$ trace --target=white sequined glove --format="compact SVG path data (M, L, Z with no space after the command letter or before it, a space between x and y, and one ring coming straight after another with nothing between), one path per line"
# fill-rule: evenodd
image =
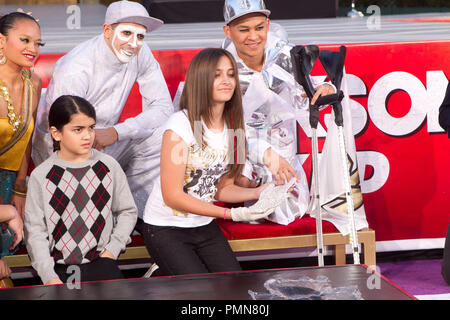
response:
M276 186L273 184L271 184L261 192L260 196L258 201L249 208L253 208L254 210L265 211L269 209L274 209L280 205L281 205L284 200L289 196L288 190L295 184L295 178L292 178L289 182L283 185Z
M274 210L275 209L270 209L265 212L257 211L251 209L251 207L238 207L236 208L232 208L231 211L231 217L233 221L237 222L254 221L265 218L266 217L271 214Z
M293 178L286 184L278 186L271 184L261 192L259 199L256 203L249 207L240 207L231 209L231 217L233 221L254 221L265 218L269 215L274 212L276 207L280 205L284 199L286 199L289 195L288 191L292 186L295 182L295 179Z

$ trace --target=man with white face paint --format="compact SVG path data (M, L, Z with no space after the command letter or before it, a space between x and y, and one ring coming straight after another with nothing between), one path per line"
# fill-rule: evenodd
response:
M48 123L48 109L59 96L67 94L83 97L95 107L97 115L96 132L94 147L112 156L120 163L128 177L128 181L141 217L144 207L152 188L154 179L159 175L159 157L162 133L159 128L174 111L170 95L159 65L153 56L149 48L144 42L145 34L158 28L164 23L160 20L149 16L147 10L137 2L125 1L116 1L107 8L103 33L77 46L55 64L52 78L39 106L36 127L33 142L33 160L37 166L52 154L52 140L49 134ZM117 123L135 81L139 84L139 89L142 96L142 113L133 118L129 118L122 123Z
M120 61L124 63L129 63L135 54L134 50L138 48L142 47L144 36L145 38L146 29L142 27L136 25L130 24L119 24L114 30L112 44L116 43L116 41L121 41L125 43L126 47L118 49L113 45L112 48L114 52Z

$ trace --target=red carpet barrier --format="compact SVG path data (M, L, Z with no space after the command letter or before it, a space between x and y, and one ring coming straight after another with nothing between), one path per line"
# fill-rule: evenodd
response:
M353 119L353 125L365 208L370 227L376 231L377 241L418 240L412 245L422 248L429 246L422 239L439 239L444 237L450 214L448 203L450 172L446 167L450 161L449 142L438 122L438 109L443 99L448 81L446 75L450 70L450 62L447 58L450 40L434 41L364 44L347 44L346 67ZM182 50L153 51L160 64L173 98L191 59L200 49ZM53 66L61 54L44 54L37 61L35 70L43 79L43 87L47 86ZM299 125L298 136L299 155L308 174L311 168L311 141ZM141 99L135 85L122 115L122 120L141 111ZM321 112L321 125L326 129L325 122L331 111L329 107ZM326 131L319 131L319 152L323 145ZM304 220L307 229L314 231L314 221ZM338 45L321 45L322 49L337 50ZM313 71L317 75L325 75L320 65ZM226 223L222 225L227 236L232 237L228 232L231 227ZM250 234L255 230L255 226L248 226ZM291 227L278 227L287 230Z

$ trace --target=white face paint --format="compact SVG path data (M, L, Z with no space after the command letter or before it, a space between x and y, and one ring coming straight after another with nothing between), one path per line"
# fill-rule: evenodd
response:
M120 24L115 28L112 40L112 47L114 52L118 58L122 63L128 63L138 52L140 48L144 42L143 40L145 36L146 32L146 28L125 24ZM116 40L120 40L120 44L116 44Z

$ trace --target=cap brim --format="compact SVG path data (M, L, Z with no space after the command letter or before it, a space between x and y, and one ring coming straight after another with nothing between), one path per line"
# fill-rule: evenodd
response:
M271 12L272 11L266 10L253 10L251 11L247 11L243 13L236 15L231 19L225 22L227 24L228 24L233 21L243 16L253 13L260 13L266 16L268 18Z
M155 30L162 26L165 23L161 20L156 18L151 17L133 16L129 16L131 17L127 17L117 20L116 23L134 23L142 25L147 28L147 32L150 32Z

